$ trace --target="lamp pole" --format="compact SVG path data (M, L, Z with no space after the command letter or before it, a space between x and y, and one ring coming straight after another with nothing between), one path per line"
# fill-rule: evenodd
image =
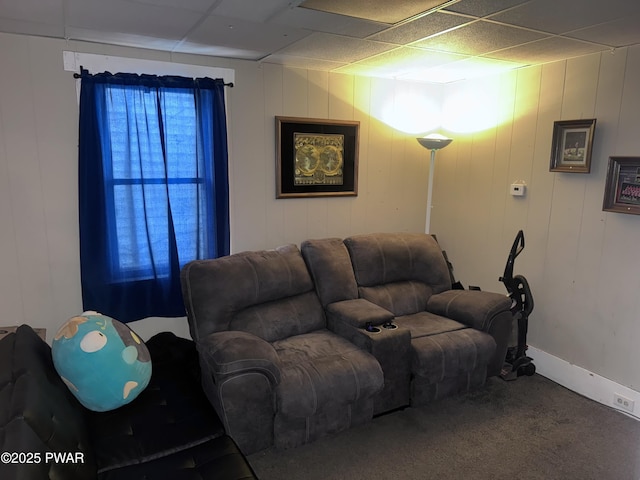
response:
M431 134L427 136L417 138L417 140L423 147L428 149L431 151L430 158L430 163L428 187L427 208L426 214L425 233L430 234L430 228L432 204L433 180L434 176L436 151L449 145L453 140L438 134Z
M427 205L426 214L425 233L430 234L430 228L432 205L433 179L435 166L435 161L436 149L432 149L430 156L430 164L428 184L428 190Z

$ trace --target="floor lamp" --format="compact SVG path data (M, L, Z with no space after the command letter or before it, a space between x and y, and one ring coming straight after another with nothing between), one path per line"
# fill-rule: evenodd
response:
M439 134L431 134L424 137L417 138L417 141L425 148L431 150L430 165L428 187L427 207L425 233L430 234L430 225L432 205L432 197L434 172L436 151L449 145L453 140Z

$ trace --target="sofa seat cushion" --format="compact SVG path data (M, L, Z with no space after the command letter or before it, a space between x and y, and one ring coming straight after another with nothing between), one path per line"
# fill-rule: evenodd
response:
M167 479L199 480L208 478L213 479L245 480L257 478L248 462L230 437L222 436L208 441L187 450L181 450L145 463L141 463L104 472L99 475L98 480L134 480Z
M218 416L206 397L200 385L200 373L197 352L193 342L176 336L167 331L153 336L147 343L153 364L153 373L148 387L132 402L116 410L105 412L88 412L88 422L99 473L103 473L132 465L141 464L205 443L210 440L224 435L224 428Z
M383 388L383 374L380 366L373 356L341 337L327 330L320 330L306 334L292 337L272 343L281 360L282 376L277 392L278 411L282 414L294 417L310 417L322 410L323 406L330 403L336 404L349 404L371 397Z
M393 320L398 326L408 329L411 333L411 338L414 339L464 329L468 326L454 320L424 311L414 314L397 317Z
M414 376L423 378L434 384L449 378L453 378L480 369L485 369L492 357L496 347L495 341L490 335L471 328L462 329L418 338L412 340L412 351L411 356L412 372Z

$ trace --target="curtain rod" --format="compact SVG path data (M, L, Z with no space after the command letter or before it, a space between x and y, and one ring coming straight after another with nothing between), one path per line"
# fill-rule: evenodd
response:
M81 72L79 73L74 73L73 76L76 79L80 79L82 78L84 74L89 74L88 70L85 69L81 67ZM223 83L224 86L232 88L234 87L234 83L233 82L229 82L227 83Z

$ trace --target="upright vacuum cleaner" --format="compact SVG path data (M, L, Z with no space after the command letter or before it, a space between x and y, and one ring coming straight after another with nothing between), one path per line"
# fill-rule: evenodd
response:
M521 229L517 234L510 251L503 276L498 279L505 285L512 302L511 311L513 315L514 324L517 328L517 345L508 347L504 365L501 372L501 377L506 380L515 380L518 376L525 375L530 376L534 374L536 369L532 359L526 355L527 343L528 319L534 307L533 297L528 283L525 277L521 275L513 275L514 262L517 256L521 253L525 245L524 234Z

